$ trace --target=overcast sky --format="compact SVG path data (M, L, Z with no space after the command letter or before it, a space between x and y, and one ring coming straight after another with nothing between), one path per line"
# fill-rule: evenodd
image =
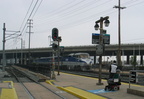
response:
M101 32L94 29L95 21L99 20L101 16L102 17L109 16L110 23L110 27L105 27L103 28L107 30L107 34L110 34L111 38L111 44L118 44L118 9L112 8L116 5L118 5L118 0L0 0L0 25L1 23L0 48L2 49L3 32L2 27L3 29L3 23L6 23L6 37L9 35L7 34L12 34L15 32L8 32L8 30L16 31L20 31L21 36L17 38L12 38L16 36L18 35L11 36L11 37L5 39L9 39L11 40L6 40L6 49L11 49L20 48L21 44L20 40L21 38L26 42L22 45L26 48L28 48L28 41L29 35L27 32L29 31L27 21L27 19L33 19L32 23L33 28L31 30L32 34L31 35L31 48L48 47L49 47L49 40L48 36L52 35L51 34L51 30L55 27L59 29L59 34L62 38L61 46L71 46L88 45L92 45L92 33L97 33ZM126 9L121 10L121 42L124 43L144 43L144 31L143 33L144 25L144 10L143 12L144 6L144 0L121 0L121 5L122 7L126 7Z

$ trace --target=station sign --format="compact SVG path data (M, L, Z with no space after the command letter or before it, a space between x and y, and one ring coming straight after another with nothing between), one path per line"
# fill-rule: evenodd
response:
M92 33L92 44L99 44L99 38L100 34L94 33Z
M106 44L110 44L110 34L103 34L103 43Z
M99 44L99 40L100 34L96 33L92 33L92 44ZM103 34L103 44L110 44L110 34Z

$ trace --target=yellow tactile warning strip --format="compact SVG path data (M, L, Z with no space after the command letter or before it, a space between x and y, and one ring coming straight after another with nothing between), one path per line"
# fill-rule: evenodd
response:
M74 95L75 96L80 98L81 99L109 99L105 97L103 97L99 95L94 94L81 89L73 87L69 86L71 87L65 87L55 86L58 88L67 92ZM54 80L48 80L45 82L51 85L56 86L52 83L55 81Z
M18 99L18 97L16 93L15 88L13 86L13 82L11 81L4 81L4 83L8 83L8 87L6 88L2 88L1 92L0 99Z
M51 85L55 85L53 84L54 80L46 80L45 82Z
M84 90L73 87L56 87L58 88L72 94L80 98L81 99L108 99L108 98L100 96L101 95L98 95L85 91Z

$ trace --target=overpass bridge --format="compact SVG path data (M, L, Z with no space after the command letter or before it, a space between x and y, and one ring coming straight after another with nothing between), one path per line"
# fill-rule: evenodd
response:
M31 54L32 59L33 58L43 57L47 57L52 56L52 49L51 47L47 47L45 48L31 48L30 50L28 49L9 49L5 51L6 55L6 58L9 59L21 59L21 57L25 58L26 60L29 56L29 50ZM121 44L121 47L122 55L127 56L127 61L128 65L129 63L130 58L129 60L130 55L140 55L141 57L140 63L143 64L144 47L144 44L140 43L142 44ZM85 46L66 46L64 49L64 54L80 52L85 52L90 54L90 56L94 56L94 60L95 60L96 52L96 45L87 45ZM118 45L116 44L113 44L109 45L105 45L105 51L103 56L116 56L118 51ZM3 51L1 49L0 51L0 59L2 59L2 55Z

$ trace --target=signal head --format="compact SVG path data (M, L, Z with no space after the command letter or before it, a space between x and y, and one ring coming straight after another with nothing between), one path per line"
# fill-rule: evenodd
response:
M52 37L53 41L57 41L58 37L58 29L57 28L53 28L52 31Z

